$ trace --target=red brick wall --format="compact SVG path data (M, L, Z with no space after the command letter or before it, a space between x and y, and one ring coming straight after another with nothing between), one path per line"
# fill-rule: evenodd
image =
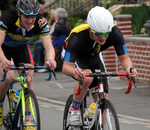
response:
M149 83L150 81L150 38L143 37L129 37L125 36L125 41L128 53L132 61L134 66L137 70L138 72L138 76L136 77L136 81L138 82L145 83ZM114 49L112 48L109 49L103 52L103 56L104 60L107 70L108 71L113 72L117 71L119 72L123 72L122 66L120 64L118 60L118 58L116 58L116 54L114 53ZM117 65L116 63L117 61ZM112 66L112 70L111 68ZM113 61L115 62L112 62Z
M150 37L132 37L131 34L131 15L118 15L113 18L117 21L115 21L117 26L118 26L122 33L124 37L128 53L132 61L134 66L137 70L138 71L138 75L136 78L136 82L146 83L150 83ZM113 47L110 47L110 48L104 51L103 54L104 61L106 68L108 72L122 72L124 71L118 60L117 56Z
M116 72L116 62L118 66L117 60L116 57L117 59L114 48L112 47L111 47L109 48L102 53L104 60L104 62L106 66L107 71L110 72Z
M114 19L116 19L115 24L116 22L116 24L119 28L123 35L129 35L130 36L132 32L131 31L131 20L132 16L130 15L118 15L114 16Z

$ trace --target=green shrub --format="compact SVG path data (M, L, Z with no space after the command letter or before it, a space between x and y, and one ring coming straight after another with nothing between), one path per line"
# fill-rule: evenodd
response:
M72 28L73 28L81 24L85 23L85 22L87 18L88 11L83 11L82 13L78 13L75 15L68 17L67 19L69 22Z
M131 14L132 16L132 34L138 34L145 33L145 31L141 28L143 28L143 24L148 20L150 19L150 7L148 6L144 3L142 3L141 6L137 7L124 7L120 13L121 14Z

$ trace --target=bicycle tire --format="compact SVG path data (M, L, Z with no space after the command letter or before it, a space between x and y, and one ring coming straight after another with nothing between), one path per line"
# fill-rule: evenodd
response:
M83 122L84 118L83 115L85 111L84 112L83 107L81 103L80 110L80 116L81 126L76 126L78 127L73 126L69 126L68 121L67 120L69 111L72 106L73 95L70 95L67 100L66 103L64 111L63 120L63 130L87 130L87 129L83 127ZM85 101L84 99L83 103ZM84 103L83 104L84 106Z
M93 130L94 127L94 130L100 130L100 128L104 128L104 130L120 130L119 120L118 119L116 111L113 105L110 101L106 99L102 99L99 105L100 105L100 109L103 115L102 118L103 122L101 127L100 125L99 122L99 115L97 115L97 119L94 125L91 130ZM105 117L104 115L105 113Z
M40 118L40 112L38 102L35 94L31 89L27 88L26 90L25 88L24 98L25 96L25 101L26 103L29 99L30 97L32 101L32 107L34 111L35 121L34 118L31 113L30 119L31 127L34 127L35 130L39 130L41 129ZM21 130L25 129L26 126L24 126L23 121L22 108L22 104L20 103L19 111L19 115L18 119L19 117L18 123L19 127L18 125L19 130ZM29 110L30 108L28 107L28 111L32 111L30 110ZM36 124L35 122L36 120Z
M0 130L12 130L12 123L11 110L11 105L12 107L11 103L12 104L9 97L9 94L7 93L4 100L3 107L3 123L1 127L0 125Z
M63 120L63 130L68 130L69 128L67 120L69 110L72 103L73 97L73 95L70 95L67 100L66 103L64 111Z

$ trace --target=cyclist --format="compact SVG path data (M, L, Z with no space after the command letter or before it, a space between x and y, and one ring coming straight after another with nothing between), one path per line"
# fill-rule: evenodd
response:
M75 84L73 93L73 97L72 108L70 109L68 121L70 125L80 125L79 110L80 105L87 92L88 88L95 87L97 84L96 79L91 77L85 77L85 73L95 72L95 69L100 69L103 73L105 70L103 64L99 57L99 53L103 51L111 46L114 46L115 50L124 69L129 75L129 77L134 77L138 74L135 68L133 73L130 73L130 68L134 66L133 65L127 53L127 52L123 37L120 31L117 26L113 25L113 17L109 11L102 7L100 7L96 6L89 11L87 18L87 23L89 24L83 24L76 27L72 30L69 36L65 41L65 47L66 51L62 70L63 73L69 76L71 76L78 81L80 81L82 77L84 80L82 86L82 90L80 94L78 95L74 94L77 92L79 86L78 83ZM106 77L103 81L104 83L104 87L105 97L108 98L108 85ZM75 66L75 60L76 62L78 66Z
M12 65L18 66L20 62L21 63L25 63L28 65L34 65L33 59L31 53L31 51L29 47L29 40L33 39L35 35L39 34L41 37L42 42L44 47L46 51L47 65L52 70L56 68L56 61L54 60L55 56L55 52L50 38L50 32L49 27L45 18L41 15L39 13L40 8L39 3L37 0L18 0L16 7L17 7L17 10L11 10L5 13L1 16L0 23L0 67L1 77L2 75L4 70L8 71ZM0 125L2 125L3 119L2 109L4 98L11 82L14 76L14 72L10 70L7 74L7 78L4 82L0 83ZM33 71L29 71L29 74L27 78L29 82L27 86L33 90L33 83L31 79L33 75ZM13 61L11 59L12 57Z

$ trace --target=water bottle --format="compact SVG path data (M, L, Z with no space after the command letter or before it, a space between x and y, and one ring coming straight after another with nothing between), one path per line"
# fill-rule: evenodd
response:
M17 90L14 97L14 102L17 104L20 92L21 91Z
M9 93L9 97L12 102L14 99L15 93L16 92L12 91Z
M96 104L95 103L91 103L88 109L88 119L89 123L91 123L93 118L93 115L95 110Z

